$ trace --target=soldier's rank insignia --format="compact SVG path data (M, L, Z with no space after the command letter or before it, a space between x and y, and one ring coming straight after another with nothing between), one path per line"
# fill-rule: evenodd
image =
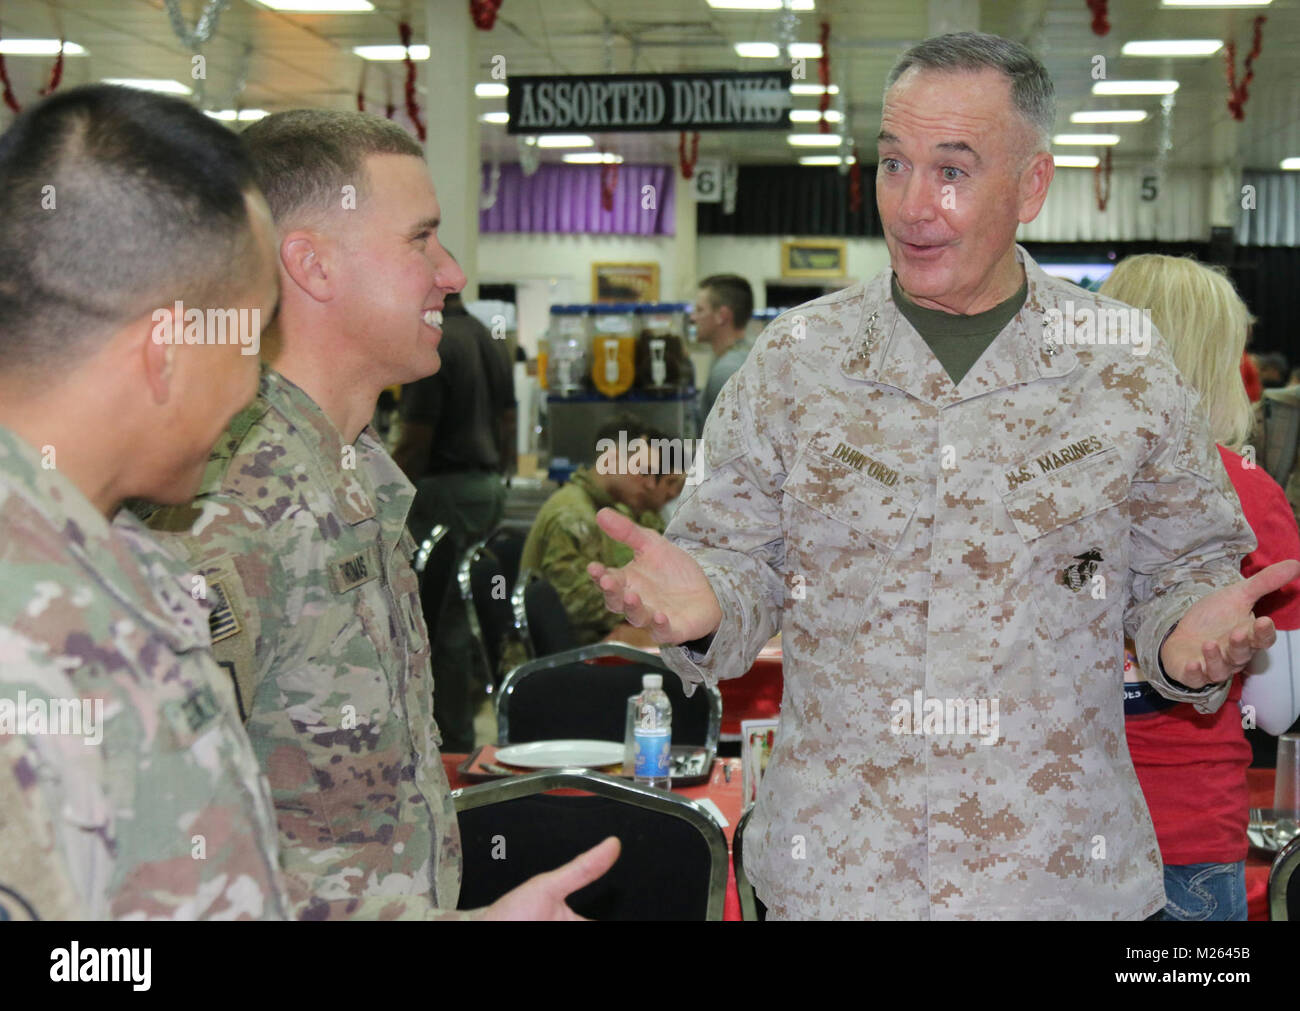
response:
M208 586L209 600L211 607L208 616L211 640L214 644L239 633L242 627L230 601L229 596L219 580L210 580Z
M1058 578L1059 582L1073 591L1077 591L1087 585L1096 571L1098 565L1103 559L1099 549L1094 548L1081 554L1074 556L1076 562L1062 570Z

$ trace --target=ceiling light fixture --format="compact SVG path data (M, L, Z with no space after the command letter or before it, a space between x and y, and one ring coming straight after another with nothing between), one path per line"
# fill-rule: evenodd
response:
M1092 88L1093 95L1164 95L1176 92L1180 82L1172 80L1130 80L1126 81L1096 81Z

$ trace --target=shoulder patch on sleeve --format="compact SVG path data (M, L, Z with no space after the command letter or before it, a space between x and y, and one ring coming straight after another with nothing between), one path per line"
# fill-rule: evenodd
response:
M211 606L208 617L211 640L214 645L243 631L243 627L226 591L220 579L213 579L208 582L209 601Z

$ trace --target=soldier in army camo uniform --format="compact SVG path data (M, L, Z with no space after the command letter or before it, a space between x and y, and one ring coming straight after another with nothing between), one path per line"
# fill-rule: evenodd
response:
M565 486L553 493L540 509L525 544L520 563L521 572L530 569L543 575L557 590L580 646L600 641L623 622L605 607L603 595L586 574L587 565L594 561L616 568L632 560L632 551L603 532L594 520L599 509L610 507L660 533L665 527L659 511L680 494L686 476L656 450L646 450L651 473L632 473L633 467L619 465L617 446L621 432L624 446L635 446L637 438L653 443L666 437L628 416L606 423L596 434L598 460L594 467L580 467Z
M256 755L270 783L290 886L326 900L398 898L411 918L455 907L460 884L460 839L434 724L429 644L411 560L416 547L405 525L415 492L368 425L381 389L436 371L442 298L465 285L464 275L437 239L440 210L419 146L401 128L376 116L305 110L269 116L243 132L279 230L282 290L279 324L267 343L277 348L254 403L234 420L210 458L199 494L191 505L155 512L148 522L180 550L206 581L214 653L231 677ZM527 918L571 915L552 875L541 875L500 900L485 914ZM565 882L585 883L605 871L618 849L608 841L566 869Z
M190 595L191 577L120 504L129 495L181 502L194 492L204 459L223 425L255 392L257 361L235 345L178 347L154 340L156 322L171 326L172 298L272 310L276 294L272 223L238 139L182 101L97 85L64 92L25 112L0 142L0 499L0 918L283 918L290 905L279 871L273 816L259 768L234 710L229 683L209 656L207 613ZM42 206L44 188L53 187L55 204ZM208 168L201 178L190 169L200 159Z
M1253 601L1300 575L1300 562L1280 563L1243 582L1236 566L1254 544L1196 402L1161 340L1118 304L1047 276L1014 241L1016 225L1037 215L1051 179L1052 84L1023 47L992 36L966 34L932 39L903 55L886 91L876 194L894 271L807 304L775 320L722 393L704 432L704 471L661 538L606 510L600 524L638 552L623 571L591 566L609 605L668 644L664 657L688 685L743 675L770 634L781 629L786 687L776 741L745 844L746 870L773 918L1144 918L1165 904L1157 844L1125 744L1120 694L1122 639L1127 630L1161 694L1211 712L1223 702L1231 676L1276 637L1270 620L1252 618ZM1087 323L1105 342L1074 340Z

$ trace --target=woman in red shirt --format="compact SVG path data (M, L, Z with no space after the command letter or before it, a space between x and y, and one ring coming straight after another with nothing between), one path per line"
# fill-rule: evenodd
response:
M1257 725L1275 734L1283 732L1295 718L1296 672L1291 669L1290 654L1300 643L1300 592L1294 585L1260 600L1255 614L1274 619L1279 641L1234 682L1226 702L1213 714L1200 714L1191 705L1168 702L1147 686L1128 646L1124 674L1126 729L1130 753L1151 813L1165 866L1166 908L1153 918L1181 920L1246 920L1245 865L1248 844L1246 833L1249 806L1246 773L1253 755L1242 728ZM1276 561L1300 557L1300 531L1282 489L1255 463L1253 449L1243 445L1252 428L1252 412L1240 369L1250 316L1226 276L1189 258L1144 254L1123 260L1100 289L1101 293L1150 312L1151 321L1167 342L1184 377L1198 391L1225 466L1259 546L1242 560L1242 574L1247 577Z

